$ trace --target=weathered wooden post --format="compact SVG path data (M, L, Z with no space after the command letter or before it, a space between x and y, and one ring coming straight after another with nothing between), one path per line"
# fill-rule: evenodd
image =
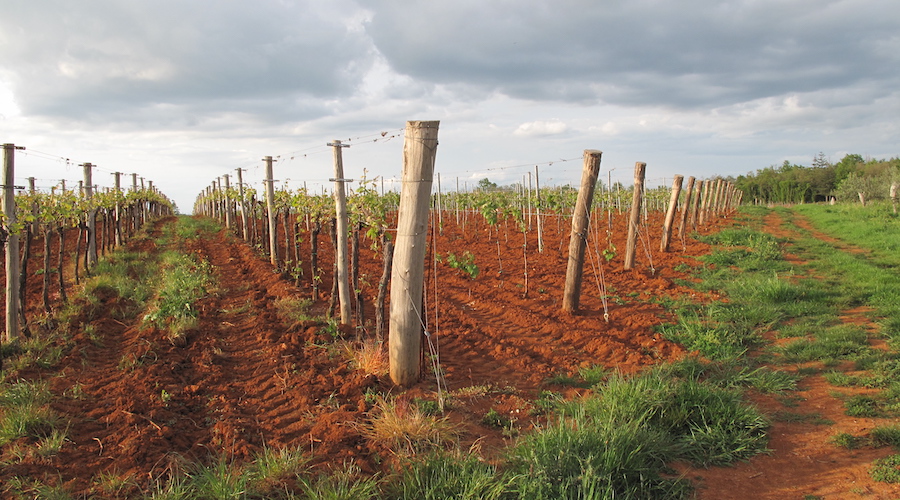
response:
M692 206L692 200L695 181L695 177L691 176L688 179L688 184L685 190L685 201L683 205L681 218L678 235L679 239L683 240L686 226L687 225Z
M14 168L15 144L7 143L3 145L4 153L2 194L3 198L3 211L6 217L6 224L5 229L6 235L6 283L5 304L6 310L4 342L11 342L17 340L19 336L19 289L20 273L19 236L15 231L15 226L17 222L15 201Z
M572 221L567 268L562 307L565 312L573 313L578 310L580 302L580 295L583 276L584 255L587 243L591 206L601 162L602 152L597 150L585 150L581 185L578 193Z
M541 209L541 197L540 193L539 170L538 166L535 164L535 189L536 197L535 201L537 226L537 231L538 249L539 253L543 253L544 246L543 241L543 227Z
M698 224L701 226L705 224L707 220L709 210L710 190L711 180L704 180L703 182Z
M678 200L682 189L683 177L682 175L675 175L673 182L671 195L664 223L660 247L660 250L668 253L675 213L678 205Z
M690 224L692 229L696 232L698 225L698 221L701 205L701 201L702 187L705 181L695 182L694 195L694 202L692 210L691 208L690 220Z
M630 270L634 268L636 245L637 245L638 229L640 222L641 208L646 166L646 163L640 162L636 162L634 170L634 185L633 198L629 221L628 232L626 244L626 251L624 259L624 270Z
M114 215L115 220L114 225L114 238L115 246L118 247L122 245L123 241L121 221L122 214L121 213L121 204L120 200L121 190L121 172L114 172L115 195L116 201Z
M340 140L335 140L326 145L333 146L335 178L329 179L335 183L334 192L336 215L336 234L335 263L337 267L337 281L341 324L348 325L352 322L348 245L348 216L346 202L346 194L345 183L350 181L344 177L342 158L342 148L350 146L342 144Z
M244 186L242 178L242 168L236 169L238 186L238 193L240 200L240 210L242 229L242 237L246 242L249 238L248 231L247 209L244 191Z
M231 189L230 182L230 178L229 174L223 174L224 179L225 189L224 193L225 207L225 224L227 229L230 230L232 229L233 220L232 207L233 209L232 201L229 195Z
M276 242L275 210L274 199L274 191L273 160L272 156L265 156L264 160L266 164L266 177L265 181L266 191L266 200L268 220L268 227L270 262L273 266L278 267L278 260Z
M86 252L88 265L90 269L95 266L98 260L96 231L97 211L97 207L91 207L87 214L87 243ZM87 200L91 200L93 196L92 170L93 164L84 162L83 167L85 194Z
M437 144L439 121L408 121L406 127L403 158L403 169L394 260L391 285L389 344L389 368L392 381L397 385L408 386L417 382L420 377L419 363L420 359L424 312L422 308L424 281L424 263L428 230L428 214Z

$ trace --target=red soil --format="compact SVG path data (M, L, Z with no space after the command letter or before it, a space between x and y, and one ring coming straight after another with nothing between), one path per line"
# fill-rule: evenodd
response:
M427 372L420 384L405 391L392 387L387 379L351 369L344 358L329 353L322 323L290 323L274 306L278 299L310 296L309 234L303 233L303 279L297 288L246 244L222 231L212 239L184 241L184 248L206 259L216 268L217 289L199 303L201 321L182 346L172 345L162 332L140 327L140 318L124 322L117 313L130 305L109 293L74 320L70 351L56 368L17 374L23 378L49 380L56 398L51 406L68 420L68 440L57 456L31 456L0 470L0 483L18 475L65 485L73 494L99 494L95 481L101 473L132 478L135 492L180 472L185 460L205 462L222 453L236 462L247 459L264 447L301 446L324 468L353 461L369 474L391 466L390 451L362 436L360 430L373 406L365 397L366 390L389 391L400 398L434 397L435 381ZM458 396L449 417L463 428L462 444L477 444L489 458L510 440L480 421L490 407L513 420L516 428L526 433L539 419L528 414L540 389L566 390L546 383L549 377L596 365L628 372L685 355L684 350L654 332L654 327L670 319L656 299L697 294L672 280L687 277L678 265L697 265L693 257L708 252L708 247L689 238L674 241L668 254L658 251L661 214L652 214L645 228L650 243L638 245L636 270L622 271L625 217L615 217L609 234L618 253L608 264L598 251L607 248L606 220L593 239L585 269L580 313L574 315L561 312L570 220L546 218L543 254L537 251L536 230L529 231L525 249L521 232L511 223L489 229L480 216L470 215L457 225L454 213L446 212L442 232L429 244L445 262L428 264L426 320L450 391L475 385L493 388L468 397ZM761 458L736 467L687 472L690 479L700 479L700 498L785 498L779 493L807 491L778 489L772 483L802 476L820 485L819 494L850 491L849 480L864 482L864 474L843 475L830 459L812 459L808 446L828 447L821 425L775 423L771 445L788 463ZM372 303L381 271L380 252L369 251L364 237L361 252L361 286L366 302L366 324L359 330L363 336L372 336ZM836 419L839 404L811 379L805 397L827 418ZM332 244L323 230L319 250L323 297L331 288ZM470 251L480 272L475 280L446 264L447 254L459 256ZM601 264L610 300L605 311L595 269ZM132 250L158 251L148 239L130 242ZM30 285L30 305L40 304L39 285ZM882 487L869 481L859 488L875 491ZM747 488L734 488L730 481L744 479ZM771 401L759 400L764 409L778 410ZM862 455L832 448L833 455ZM155 222L152 233L173 220ZM324 301L314 304L314 312L323 312ZM527 253L528 283L526 291L524 258ZM11 445L0 451L8 459ZM84 329L91 325L93 338Z

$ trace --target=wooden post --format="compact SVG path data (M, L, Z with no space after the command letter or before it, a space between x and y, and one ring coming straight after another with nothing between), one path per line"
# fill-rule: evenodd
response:
M695 183L695 177L691 176L688 179L688 184L685 190L685 201L683 205L678 237L682 240L684 238L685 230L691 212L693 192Z
M6 216L6 269L6 285L5 304L6 310L4 342L8 343L18 339L20 330L19 325L19 288L20 274L19 235L13 231L17 222L15 201L14 168L14 160L16 145L9 143L3 145L4 153L2 193L3 199L3 211Z
M624 259L624 270L630 270L634 267L638 228L640 221L642 198L645 177L646 163L640 162L636 162L634 170L634 184L633 199L630 214L626 247L626 251Z
M245 241L248 240L248 229L247 210L244 191L244 186L242 178L242 168L236 169L238 186L240 201L240 209L242 229L242 237Z
M338 295L339 301L341 324L348 325L352 322L350 285L349 278L348 233L348 216L346 202L345 180L342 159L342 148L348 146L342 144L339 139L327 144L333 147L335 178L331 180L335 183L334 192L336 215L337 244L335 250L335 262L337 266Z
M668 252L671 238L672 229L676 210L678 205L678 201L682 187L683 179L683 175L675 175L673 181L672 190L663 228L660 250L664 252Z
M88 266L91 268L96 265L98 259L97 248L96 228L97 216L97 208L91 207L87 214L87 249L86 247ZM83 171L85 191L86 200L91 200L93 196L92 169L93 165L90 163L83 163Z
M121 205L118 198L121 193L121 172L113 172L114 178L116 201L114 214L115 222L114 226L115 246L118 247L123 244L121 221Z
M424 311L422 305L424 282L424 264L428 230L428 212L436 152L439 121L408 121L406 127L403 157L403 169L394 260L391 285L389 344L389 368L392 381L397 385L410 386L420 379L420 361Z
M225 205L225 224L227 229L231 230L233 222L232 217L232 202L229 196L230 188L230 178L229 174L223 174L224 179L225 189L224 195Z
M591 206L599 172L602 152L597 150L585 150L581 185L578 193L572 221L567 268L562 307L565 312L575 313L579 308L583 271L584 255L587 243Z
M539 181L539 170L537 165L535 165L535 187L536 197L535 202L536 212L538 248L539 253L543 253L544 246L543 243L543 227L541 209L540 184Z
M439 172L437 175L437 185L436 202L436 206L438 214L438 229L440 234L442 234L443 230L442 214L443 210L442 196L441 185L441 178Z
M703 180L695 182L694 190L694 197L693 206L690 211L690 220L689 222L692 230L696 231L698 226L698 220L700 209Z
M708 217L708 213L710 194L710 190L711 180L704 180L702 184L702 194L700 200L699 217L698 224L702 227L706 222Z
M265 181L266 189L266 201L267 209L270 262L273 266L278 267L278 259L276 245L275 211L274 200L274 180L272 164L273 160L272 156L267 156L263 159L266 163L266 177Z

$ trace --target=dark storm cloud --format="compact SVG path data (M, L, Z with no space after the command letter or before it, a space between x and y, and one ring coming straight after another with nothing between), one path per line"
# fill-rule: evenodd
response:
M716 107L788 93L843 88L868 79L880 82L879 91L887 94L897 81L898 43L894 2L877 0L841 1L639 1L590 2L570 0L551 2L488 2L467 0L451 2L410 2L389 0L378 4L368 30L378 48L395 70L419 79L448 84L468 84L526 99L633 105L661 105L681 108Z
M337 99L355 91L371 60L371 48L362 31L353 29L352 9L342 2L134 1L35 2L16 0L0 19L0 63L5 68L0 75L12 85L19 106L25 114L77 119L168 120L191 121L190 116L212 113L256 113L276 117L288 113L309 117L321 116L325 111L307 100Z

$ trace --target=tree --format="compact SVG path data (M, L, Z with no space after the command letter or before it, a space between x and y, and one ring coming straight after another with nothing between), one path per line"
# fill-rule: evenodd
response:
M495 190L499 187L496 183L492 182L487 178L484 178L479 181L477 185L480 190L485 191L491 191Z

